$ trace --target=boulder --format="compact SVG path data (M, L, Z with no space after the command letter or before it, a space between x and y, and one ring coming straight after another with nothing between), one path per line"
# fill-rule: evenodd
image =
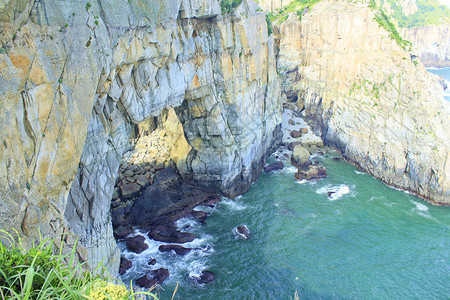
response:
M129 199L135 197L139 195L142 188L139 184L135 183L125 183L121 186L121 190L122 198L127 199Z
M293 151L295 147L295 146L300 145L301 145L301 142L292 142L288 144L287 147L289 151Z
M193 249L191 248L186 248L182 246L178 245L168 244L170 245L162 245L158 248L160 252L169 252L173 250L177 255L185 255L191 251Z
M276 162L271 164L265 167L264 168L264 172L270 172L278 170L282 170L284 168L284 164L280 161L278 161Z
M327 177L326 168L320 165L315 164L313 165L305 166L298 169L298 171L295 175L295 179L298 180L304 180L302 179L311 180L315 180Z
M221 201L221 199L219 195L211 195L207 197L206 200L201 203L202 205L210 207L214 207L215 205L216 204Z
M141 186L144 187L146 187L150 182L150 181L147 175L143 174L139 175L137 175L136 178L136 183Z
M305 148L300 145L296 145L291 156L291 162L294 166L298 167L303 165L309 162L310 153Z
M148 262L147 264L150 265L155 265L157 261L155 260L157 259L151 258Z
M298 138L302 136L302 133L300 131L294 130L290 132L290 136L293 138Z
M123 257L121 257L120 261L119 274L122 275L126 273L126 271L132 267L132 262L129 260Z
M292 119L291 118L288 122L289 125L295 125L295 121Z
M150 272L141 277L136 280L136 283L140 286L148 289L157 284L160 284L164 282L169 276L169 272L168 270L164 268L160 268L160 269L150 271Z
M134 237L127 238L126 241L127 248L131 251L139 254L140 253L147 249L148 249L148 245L145 242L145 237L141 235L138 235Z
M194 234L180 231L175 229L169 229L171 228L164 229L164 227L158 227L150 232L148 235L151 239L167 243L179 243L177 244L185 243L193 241L196 237Z

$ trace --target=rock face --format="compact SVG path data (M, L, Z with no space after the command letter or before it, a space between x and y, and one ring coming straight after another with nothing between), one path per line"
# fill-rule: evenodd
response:
M349 3L342 1L321 1L299 21L298 16L293 15L279 27L279 70L282 74L284 92L299 95L305 106L305 114L321 126L323 142L339 148L347 159L376 177L391 185L411 191L435 203L450 204L449 120L450 104L443 99L443 91L437 77L427 72L421 63L413 63L409 54L404 51L374 19L374 12L363 3Z
M186 180L194 181L209 189L233 196L246 190L262 169L265 159L280 140L280 117L279 84L276 73L272 39L268 37L265 16L254 1L246 0L231 15L221 16L219 0L173 0L91 1L89 5L72 0L60 1L2 1L0 8L0 40L2 47L0 54L0 125L0 228L15 227L23 232L25 244L29 244L41 234L45 237L61 236L63 232L72 232L80 238L78 253L80 259L89 261L94 266L101 261L110 268L111 275L117 272L119 260L118 249L114 240L109 209L120 161L125 151L130 149L130 139L135 137L138 125L172 107L191 149L185 158L181 156L177 163L185 166L180 171Z
M403 38L412 42L417 51L417 53L425 66L442 67L450 67L450 24L443 24L439 25L433 25L420 27L406 28L401 28L399 31Z

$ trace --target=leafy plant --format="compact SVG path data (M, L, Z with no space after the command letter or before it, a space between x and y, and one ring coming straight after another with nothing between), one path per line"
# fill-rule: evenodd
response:
M91 4L90 2L87 2L85 7L86 11L88 11L92 5Z
M409 41L403 39L398 32L395 25L381 8L376 13L375 18L374 18L380 26L386 29L389 33L389 37L397 42L397 44L405 50L409 50L412 45Z
M272 22L269 16L270 15L266 15L266 19L267 25L268 35L270 36L272 34L273 30Z
M55 247L50 239L43 240L36 246L31 247L27 252L22 246L20 237L17 233L17 244L13 237L4 230L0 230L3 239L8 240L10 245L6 246L0 241L0 300L23 300L34 299L38 300L51 299L114 299L120 300L135 299L135 295L142 294L157 300L155 295L149 292L140 292L128 291L123 284L115 284L109 276L92 275L106 273L101 265L92 274L83 269L83 264L76 264L76 242L71 252L65 255L60 251L53 255L54 249L63 249L62 245Z

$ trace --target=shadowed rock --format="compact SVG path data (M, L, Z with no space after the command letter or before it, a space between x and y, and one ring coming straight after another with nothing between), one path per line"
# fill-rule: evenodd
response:
M194 277L194 278L198 284L205 284L210 282L214 280L215 279L215 275L214 273L210 271L204 270L199 277Z
M199 211L193 210L191 214L192 214L192 217L199 221L203 223L203 221L204 223L207 217L207 213L203 211Z
M302 179L311 180L315 180L327 177L326 168L322 166L318 165L314 164L316 165L306 165L298 169L298 172L294 175L296 180L304 180Z
M121 257L120 262L119 274L121 274L121 275L126 273L126 271L132 267L132 262L129 260L123 257Z
M160 246L159 247L159 251L162 252L169 252L173 250L177 255L185 255L191 251L192 250L194 249L190 248L186 248L182 246L178 245L162 245Z
M177 243L179 244L193 241L196 237L194 234L190 233L183 232L165 227L160 227L151 231L148 235L151 239L167 243Z
M264 168L264 172L270 172L278 170L282 170L284 168L284 164L280 161L273 163L265 167Z
M128 238L126 240L126 244L128 249L131 251L139 254L140 253L147 249L148 249L148 245L145 242L145 237L141 235L137 235L139 236Z
M246 225L241 225L236 228L236 232L238 233L240 237L244 239L248 239L250 236L250 231Z
M136 280L136 283L140 286L145 288L149 288L157 284L160 284L169 277L169 272L168 270L164 268L160 268L160 269L150 271L150 272L141 277Z

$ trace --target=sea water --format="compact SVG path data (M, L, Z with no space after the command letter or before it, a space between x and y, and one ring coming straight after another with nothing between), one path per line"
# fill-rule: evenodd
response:
M195 233L199 238L184 246L200 248L183 257L179 257L172 253L160 253L156 250L160 242L148 241L150 248L138 256L123 250L124 255L134 260L135 267L122 278L127 282L141 275L145 270L163 267L168 268L171 276L158 291L160 299L170 299L178 283L175 299L293 299L296 291L301 299L448 299L450 294L450 207L434 206L406 192L394 189L340 159L333 160L339 153L332 153L314 157L327 168L328 178L313 182L294 181L295 168L290 168L288 161L284 170L268 173L263 173L247 193L234 199L225 199L214 208L199 207L209 213L206 224L201 224L189 217L178 222L179 228ZM189 279L206 269L217 274L214 282L201 286ZM250 230L252 236L247 240L240 239L233 230L237 226L246 224ZM157 265L149 267L146 263L151 256L157 259Z
M447 89L444 92L444 98L448 101L450 101L450 68L428 68L427 70L432 73L443 77L447 85Z

